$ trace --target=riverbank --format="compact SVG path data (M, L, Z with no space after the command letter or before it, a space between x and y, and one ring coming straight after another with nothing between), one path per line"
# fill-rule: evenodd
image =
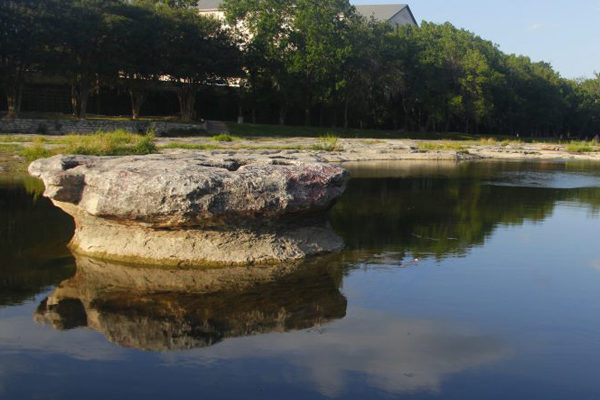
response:
M268 154L287 158L314 159L319 161L336 163L374 161L433 160L453 160L457 161L494 159L503 160L577 160L600 161L600 151L573 152L569 151L569 144L531 143L512 141L498 141L490 139L463 141L419 140L405 139L350 139L333 137L311 138L298 137L294 138L243 138L232 136L204 137L156 138L155 143L159 152L166 153L189 151L202 151L225 156L251 154ZM0 172L24 171L29 160L19 155L28 147L39 146L49 150L60 149L59 138L47 135L24 135L0 136Z

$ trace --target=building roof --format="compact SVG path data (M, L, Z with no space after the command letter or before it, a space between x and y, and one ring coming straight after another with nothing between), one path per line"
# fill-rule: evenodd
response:
M223 0L199 0L197 3L197 8L200 10L213 10L220 9L221 4Z
M383 5L355 5L357 11L362 15L368 18L373 17L377 20L383 21L387 21L391 19L399 13L405 9L408 8L408 4L387 4Z

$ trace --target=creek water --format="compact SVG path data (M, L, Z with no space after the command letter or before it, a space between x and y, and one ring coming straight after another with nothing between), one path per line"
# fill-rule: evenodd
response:
M70 255L66 246L74 228L70 218L41 196L42 184L32 179L0 177L0 398L79 399L136 398L283 399L331 398L350 399L533 399L600 399L600 242L600 164L557 162L395 163L348 165L354 175L345 194L331 211L330 222L348 246L342 254L308 260L300 271L280 280L200 294L189 290L151 291L143 284L183 273L113 265Z

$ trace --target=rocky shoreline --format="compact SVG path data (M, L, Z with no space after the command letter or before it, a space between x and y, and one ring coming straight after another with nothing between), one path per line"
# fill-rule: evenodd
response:
M472 161L477 160L555 160L600 161L600 152L568 152L566 144L538 143L469 141L465 142L455 141L396 139L338 139L334 149L320 149L319 139L313 138L246 138L229 142L216 142L207 137L195 137L191 138L157 138L156 143L162 154L175 154L187 152L199 153L217 157L230 157L235 155L245 157L270 156L283 157L287 159L308 160L331 163L389 161L428 160ZM0 146L0 172L9 172L19 169L18 164L24 165L25 160L21 157L6 154L2 156L2 149ZM41 138L50 141L57 137L38 135L12 135L20 141L1 143L6 146L30 146L33 140ZM55 145L48 143L45 147L52 149Z

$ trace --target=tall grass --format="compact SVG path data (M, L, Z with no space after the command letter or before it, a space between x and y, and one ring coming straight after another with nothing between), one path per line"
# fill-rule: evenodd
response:
M596 152L600 151L600 147L592 142L582 141L571 141L566 147L566 151L569 152L575 152L579 153L588 152Z
M418 144L418 149L421 151L465 151L466 147L464 143L456 142L422 142Z
M235 136L228 134L223 133L212 137L211 139L214 141L223 142L231 142L239 140L241 140L241 138L237 136Z
M47 158L56 154L54 152L46 148L42 143L36 143L31 146L24 147L18 154L23 157L28 161L33 161L42 158Z
M317 143L312 146L312 150L324 151L337 152L342 150L342 146L339 143L339 138L336 134L328 133L317 139Z
M42 158L46 158L58 154L74 154L83 155L106 156L143 155L157 152L157 148L154 142L155 137L153 131L143 135L136 134L123 130L114 130L116 131L104 132L101 131L90 135L69 135L49 141L43 138L37 138L32 145L23 148L19 153L29 161L33 161ZM47 147L50 143L55 147Z
M150 132L145 135L135 134L124 130L117 130L109 132L100 132L90 135L68 135L61 139L61 143L66 144L62 153L73 154L103 156L135 155L141 155L155 153L157 150L154 140L154 133Z

